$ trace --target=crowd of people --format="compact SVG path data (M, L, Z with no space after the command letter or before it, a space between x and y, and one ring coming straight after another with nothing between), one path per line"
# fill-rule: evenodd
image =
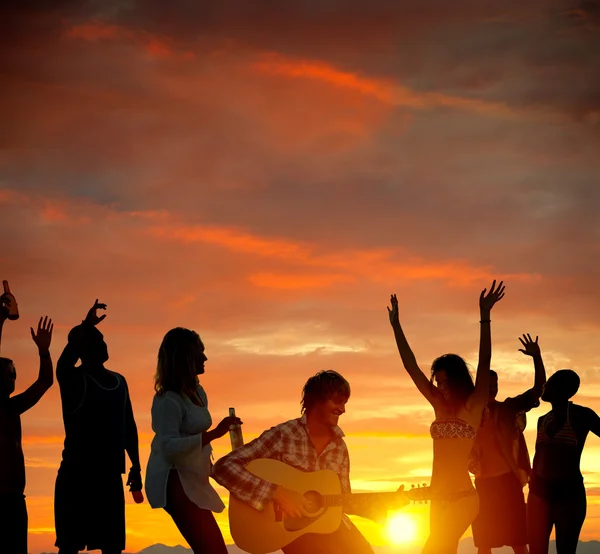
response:
M504 284L495 282L480 294L480 346L475 381L463 357L446 353L433 361L430 376L420 369L400 323L398 300L393 294L388 312L402 364L419 391L433 407L435 418L429 431L433 440L433 462L430 492L430 533L423 554L456 554L459 541L470 525L479 554L488 554L493 548L510 545L516 553L547 554L551 530L555 529L557 554L574 554L586 512L586 495L579 462L588 432L600 435L600 418L592 409L571 403L581 381L572 369L558 370L547 380L538 339L522 334L520 351L534 361L534 386L515 397L497 402L498 374L491 370L491 311L504 295ZM308 379L301 393L301 416L275 426L213 463L211 442L227 434L231 426L243 424L237 416L227 416L213 427L206 391L199 382L207 359L203 342L195 331L177 327L167 332L159 348L151 414L154 434L145 477L145 492L151 507L164 509L195 553L225 554L228 550L213 514L226 508L208 478L212 477L236 498L260 512L272 503L284 518L298 518L307 513L309 499L298 491L262 478L246 468L254 459L276 459L302 471L333 470L339 478L342 494L351 492L349 454L338 420L345 412L351 384L337 371L323 370ZM65 432L64 448L55 483L54 511L58 554L74 554L83 550L101 550L103 554L120 554L125 548L125 502L122 476L126 471L126 454L131 464L125 485L138 494L143 489L137 429L126 379L105 366L109 351L98 326L105 317L106 305L96 300L81 323L72 328L56 366ZM40 354L39 378L21 394L15 394L16 367L12 359L0 356L0 531L3 553L26 554L28 521L25 499L25 467L20 415L34 407L54 382L51 348L53 321L44 316L30 335ZM329 534L306 533L282 547L285 554L373 554L373 549L346 514L375 518L380 512L376 506L348 504L337 530ZM539 419L533 465L523 435L527 412L540 404L540 399L551 404L551 410ZM3 330L14 296L0 295L0 348ZM523 492L529 486L527 503Z

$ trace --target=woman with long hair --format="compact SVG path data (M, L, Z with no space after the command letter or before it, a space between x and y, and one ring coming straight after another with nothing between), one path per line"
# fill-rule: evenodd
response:
M225 543L212 512L221 512L225 506L209 481L211 470L211 441L225 435L232 424L242 424L238 417L226 417L211 431L212 419L208 409L208 401L206 393L198 381L198 375L204 373L204 365L207 360L203 343L195 331L183 328L174 328L165 335L159 350L155 386L156 393L152 404L152 428L155 433L146 472L146 492L149 503L154 508L163 508L171 517L195 554L227 554Z
M581 529L586 515L586 493L580 467L580 460L587 436L590 431L600 437L600 417L592 409L575 404L569 400L579 389L580 377L571 369L562 369L553 374L546 383L541 398L552 405L552 409L538 419L537 438L527 505L528 535L531 554L547 554L552 527L555 528L557 554L575 554Z
M470 455L489 394L491 347L490 313L493 307L504 295L505 288L502 281L497 285L494 280L488 294L484 288L480 296L480 335L479 358L475 384L463 358L455 354L446 354L433 361L430 378L421 370L400 325L396 295L391 295L391 306L388 311L396 342L404 367L421 393L434 408L435 418L430 430L433 441L433 464L431 484L432 499L430 511L430 535L422 552L429 554L453 554L457 552L459 540L478 514L479 503L476 491L472 484L468 469Z

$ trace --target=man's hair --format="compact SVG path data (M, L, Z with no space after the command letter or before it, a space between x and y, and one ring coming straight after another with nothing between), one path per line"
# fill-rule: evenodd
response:
M97 327L81 324L71 329L68 335L68 342L75 347L78 356L83 360L94 360L104 354L104 336Z
M333 396L339 395L343 397L347 400L350 396L350 385L347 380L334 370L324 370L309 378L305 384L302 392L301 409L302 414L311 410L315 405L326 401Z
M4 372L10 365L14 365L14 364L13 360L8 358L2 357L0 357L0 372Z

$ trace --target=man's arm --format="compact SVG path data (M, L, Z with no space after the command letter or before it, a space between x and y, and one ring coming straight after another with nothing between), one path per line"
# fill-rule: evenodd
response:
M538 336L534 341L529 334L524 334L522 339L520 336L519 340L524 347L518 351L533 358L535 375L534 380L534 386L522 394L515 397L507 399L504 403L510 404L515 412L528 411L540 405L539 402L546 380L546 374L540 347L538 343Z
M53 367L49 349L51 341L53 326L52 321L47 318L40 318L37 329L35 334L33 328L30 328L32 338L38 348L40 363L39 371L37 380L24 392L14 396L10 400L11 404L16 412L21 414L33 407L53 384Z
M56 369L56 377L59 384L63 407L68 410L75 409L81 401L84 388L84 380L81 366L75 366L79 358L79 350L75 344L68 342L65 346L57 362Z
M281 439L281 432L276 426L263 433L259 437L249 443L238 448L229 454L219 459L213 467L212 476L218 483L227 489L239 499L248 503L257 510L262 510L274 497L278 486L258 477L244 468L251 461L258 458L277 458L279 454L279 447Z
M125 380L123 377L127 393L125 409L125 449L132 465L129 472L126 486L130 486L132 491L138 491L142 490L141 467L139 457L139 442L137 426L135 420L128 388Z
M504 292L505 288L501 280L496 288L496 281L494 280L489 291L485 289L481 292L479 300L480 310L480 335L478 364L475 381L475 387L466 404L467 410L478 412L484 408L489 396L490 368L492 352L491 333L491 311L495 304L504 297Z

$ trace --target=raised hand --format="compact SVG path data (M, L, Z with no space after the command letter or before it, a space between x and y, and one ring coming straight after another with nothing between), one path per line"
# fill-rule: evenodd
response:
M488 293L486 294L487 289L484 289L481 293L479 301L480 309L481 313L485 315L489 315L494 305L500 300L504 297L505 288L502 280L496 287L496 280L494 280Z
M37 328L37 332L34 332L34 329L30 327L31 336L37 346L40 353L48 352L51 343L53 327L52 320L47 317L40 318Z
M541 351L538 342L538 337L537 335L534 342L529 334L523 334L523 338L519 337L519 341L520 341L524 348L518 350L526 355L533 357L541 355Z
M106 310L107 305L103 303L99 303L97 298L94 304L90 309L87 314L84 322L90 324L94 326L99 324L106 316L106 313L99 317L97 314L98 309Z
M390 298L391 308L387 307L390 322L393 326L399 324L399 320L398 303L397 299L396 294L392 294Z

